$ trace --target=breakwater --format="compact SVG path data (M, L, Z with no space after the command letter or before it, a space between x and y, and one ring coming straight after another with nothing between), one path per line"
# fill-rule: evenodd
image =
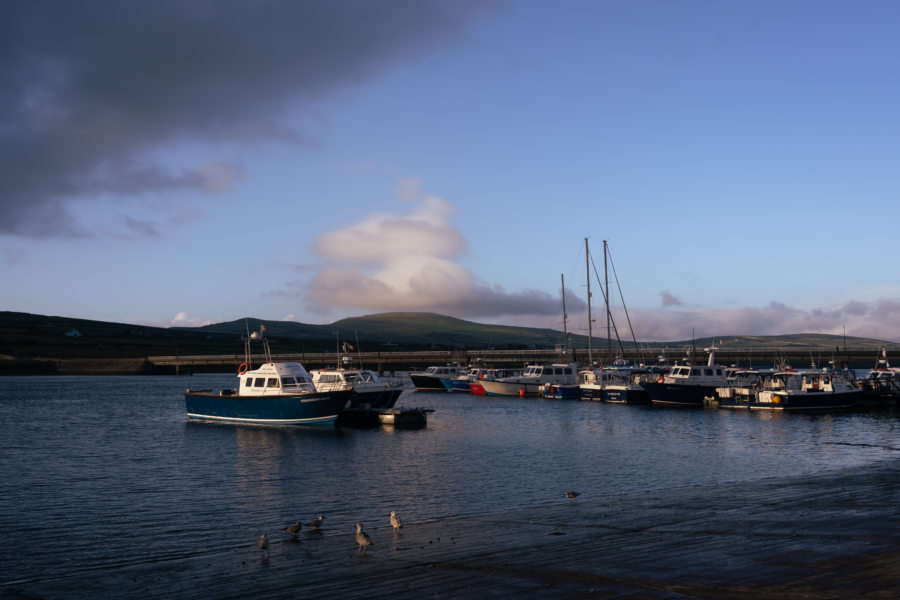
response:
M606 348L589 350L585 348L571 349L564 353L558 349L498 350L444 350L352 353L353 364L383 372L420 370L432 365L481 363L489 366L513 368L535 363L569 361L585 364L596 363L609 364L619 355L637 364L653 365L686 361L692 357L689 348L647 347L639 351L628 349L623 353L607 353ZM212 355L167 355L127 358L62 359L45 358L0 361L0 375L127 375L178 374L232 372L245 360L242 353ZM807 367L812 364L822 367L833 365L858 369L872 368L880 357L881 347L846 347L787 348L779 347L731 348L724 346L716 349L716 363L746 367L765 367L785 362L796 368ZM274 354L275 361L296 361L311 369L336 365L335 352ZM887 348L887 359L893 364L900 365L900 346ZM707 355L701 348L692 353L694 364L706 363ZM252 356L253 364L260 364L266 359L261 354Z
M587 364L594 362L606 364L614 360L618 354L608 354L605 350L574 349L564 353L557 349L517 350L421 351L415 352L369 352L353 353L353 363L382 371L405 371L422 369L430 365L457 363L465 365L479 363L499 367L517 367L535 363L569 361ZM820 367L829 366L830 362L838 366L846 365L852 368L872 368L881 354L881 347L835 348L721 348L716 349L717 363L747 367L771 366L779 362L787 362L796 367L806 367L813 363ZM210 356L151 356L146 360L156 367L207 372L227 371L237 367L245 359L242 354ZM636 363L651 364L682 362L691 357L686 348L645 348L640 353L626 351L623 357ZM297 361L310 369L336 365L335 353L299 353L272 355L276 361ZM888 350L888 361L900 365L900 347ZM698 349L693 355L694 364L707 362L706 353ZM253 362L258 365L265 360L262 354L253 356Z

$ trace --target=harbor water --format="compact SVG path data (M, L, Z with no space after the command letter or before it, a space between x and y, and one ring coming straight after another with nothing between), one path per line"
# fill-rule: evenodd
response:
M466 394L403 392L396 406L432 408L425 430L361 430L222 425L186 421L183 389L233 387L234 375L197 375L190 377L0 377L0 507L0 584L48 579L109 568L215 554L228 549L254 545L262 531L277 539L287 525L325 515L321 536L352 536L358 521L370 530L388 526L392 509L407 523L560 504L567 489L581 492L578 502L590 502L638 492L808 474L893 459L900 450L900 419L893 411L808 415L709 409L677 410L573 401L479 397Z

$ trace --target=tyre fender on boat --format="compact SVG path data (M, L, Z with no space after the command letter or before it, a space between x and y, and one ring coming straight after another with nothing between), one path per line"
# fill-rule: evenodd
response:
M248 368L249 370L249 366L245 361L243 364L242 362L238 369L238 375L242 375L247 372Z

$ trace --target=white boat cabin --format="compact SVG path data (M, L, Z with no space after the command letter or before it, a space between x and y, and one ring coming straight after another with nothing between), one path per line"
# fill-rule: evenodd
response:
M673 366L663 378L663 382L669 384L695 385L714 386L722 386L726 385L733 374L734 369L724 367L720 365L695 366L687 365Z
M262 364L258 369L239 372L238 376L240 381L238 395L245 396L288 395L315 392L316 390L309 374L300 363L293 362L273 363Z
M569 363L567 364L535 365L530 365L525 368L521 375L512 377L499 379L499 381L522 383L530 383L577 384L577 366L573 364Z
M429 366L425 371L413 374L426 375L430 375L439 378L457 378L462 370L459 366L451 365L446 366Z
M322 391L336 391L354 388L355 387L366 387L366 384L373 384L382 385L382 383L374 372L367 370L351 370L339 369L329 370L324 369L311 371L312 380L317 390Z

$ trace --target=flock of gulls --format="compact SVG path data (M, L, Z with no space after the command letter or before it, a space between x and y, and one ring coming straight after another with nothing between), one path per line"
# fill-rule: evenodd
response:
M363 529L362 523L357 523L355 540L358 545L357 553L365 553L368 547L373 545L371 538ZM282 529L287 532L296 540L304 525L299 521ZM313 530L321 530L325 518L322 514L315 519L304 524L306 527ZM390 524L395 532L403 527L401 519L397 516L396 511L391 511L389 517ZM258 541L258 546L261 551L267 552L269 547L269 539L268 534L263 532ZM571 505L581 492L573 491L568 491L563 494L569 501Z

